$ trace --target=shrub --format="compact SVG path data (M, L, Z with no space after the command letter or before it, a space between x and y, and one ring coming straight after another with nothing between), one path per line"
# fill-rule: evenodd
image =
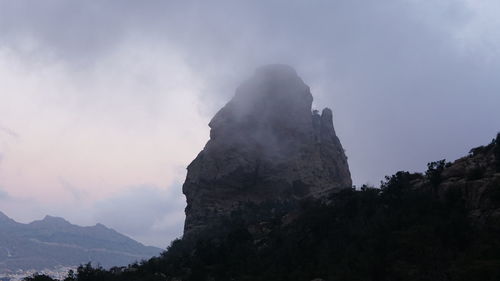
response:
M430 183L435 187L437 187L441 182L442 181L441 176L442 171L444 170L447 165L445 159L443 159L438 161L432 162L427 164L428 169L426 172L426 176Z

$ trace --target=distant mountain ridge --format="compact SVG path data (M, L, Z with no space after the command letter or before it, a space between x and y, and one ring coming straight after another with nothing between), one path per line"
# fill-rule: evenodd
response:
M0 274L5 273L32 269L36 270L49 269L59 266L75 266L89 262L98 263L104 267L120 266L151 257L160 253L163 249L144 245L101 224L84 227L75 225L59 217L47 216L41 220L37 220L27 224L18 223L0 211Z

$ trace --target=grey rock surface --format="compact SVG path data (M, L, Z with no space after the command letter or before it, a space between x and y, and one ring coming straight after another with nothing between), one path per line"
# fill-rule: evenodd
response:
M299 200L305 198L320 198L344 188L350 188L352 184L346 156L333 127L332 111L326 107L321 113L311 110L313 98L308 87L291 67L284 65L269 65L257 69L254 76L239 87L234 96L213 118L210 123L210 139L205 147L188 167L188 172L183 188L187 201L184 235L188 235L208 225L215 218L226 215L243 202L259 203L269 200Z

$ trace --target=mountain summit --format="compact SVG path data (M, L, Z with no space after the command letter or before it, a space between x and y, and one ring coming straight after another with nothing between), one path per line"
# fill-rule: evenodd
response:
M256 70L255 75L236 89L235 95L213 118L210 123L210 139L205 147L188 167L187 177L182 189L187 199L185 230L185 235L208 225L213 219L225 216L243 203L260 203L271 200L276 201L299 200L305 198L320 198L344 188L350 188L352 184L346 156L334 129L331 110L326 108L321 112L311 110L313 98L308 87L292 68L286 65L267 65Z

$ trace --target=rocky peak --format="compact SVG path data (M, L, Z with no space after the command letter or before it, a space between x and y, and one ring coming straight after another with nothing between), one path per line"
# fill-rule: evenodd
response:
M69 222L65 220L65 219L61 217L57 217L48 215L46 215L43 219L42 221L48 223L65 224L69 224Z
M257 203L272 200L298 200L308 197L320 198L332 192L348 187L352 184L346 156L334 130L331 110L327 108L320 113L311 109L313 98L308 87L291 67L284 65L269 65L257 69L253 77L243 83L236 91L235 95L213 118L209 124L211 129L210 139L203 150L188 167L188 173L183 187L183 191L187 199L185 234L209 225L211 220L226 215L242 203L248 202Z
M30 223L30 225L31 225L42 228L64 228L73 227L73 225L64 219L60 217L50 216L51 215L47 215L41 220L37 220Z
M261 145L268 148L280 140L284 140L283 135L291 131L302 134L310 134L310 121L312 98L309 89L297 75L293 69L287 66L279 65L272 65L257 69L254 77L243 83L237 90L233 99L216 114L209 124L211 131L210 140L227 143L241 143L245 145L251 142L256 145Z

